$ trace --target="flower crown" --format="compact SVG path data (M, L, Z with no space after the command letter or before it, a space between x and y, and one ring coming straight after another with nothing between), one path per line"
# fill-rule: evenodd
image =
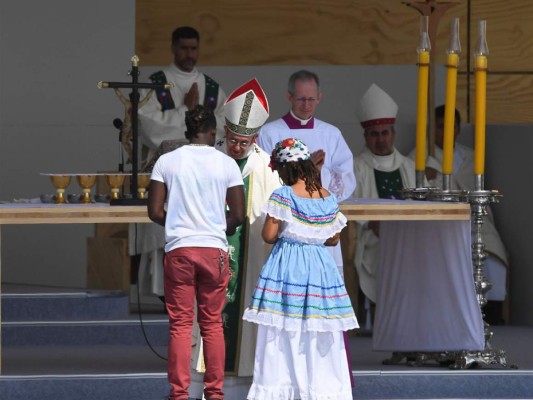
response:
M293 162L310 159L310 153L307 147L304 142L299 139L293 138L287 138L277 143L274 148L272 152L271 159L269 166L272 170L277 170L280 163Z

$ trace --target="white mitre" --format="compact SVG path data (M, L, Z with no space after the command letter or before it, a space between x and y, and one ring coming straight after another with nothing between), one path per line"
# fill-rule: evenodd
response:
M269 108L267 98L262 88L255 77L232 92L228 97L224 105L224 114L227 128L232 132L238 135L249 136L256 134L269 117Z
M398 106L394 100L383 90L380 87L373 83L367 90L361 99L356 110L356 115L363 128L367 129L370 127L380 125L391 125L395 123L396 117L398 110Z

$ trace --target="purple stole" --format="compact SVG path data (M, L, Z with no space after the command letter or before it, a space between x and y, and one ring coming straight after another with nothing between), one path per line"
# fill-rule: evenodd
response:
M289 112L284 116L282 118L287 125L291 130L296 129L313 129L314 127L314 117L310 118L307 122L306 124L302 125L300 120L298 120L292 116L293 115Z

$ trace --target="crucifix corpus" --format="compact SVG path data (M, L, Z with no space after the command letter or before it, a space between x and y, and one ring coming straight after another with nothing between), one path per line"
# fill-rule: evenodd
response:
M129 88L132 90L130 94L131 112L131 131L132 139L131 160L132 166L131 189L132 198L120 198L111 201L111 205L143 205L147 204L147 199L137 197L138 189L138 167L139 163L138 156L138 114L139 104L144 104L152 94L152 91L158 89L170 89L174 85L170 83L165 84L149 83L144 83L138 82L139 71L138 68L139 58L135 54L131 59L132 70L127 73L132 77L132 82L112 82L100 81L97 85L98 89L107 88L112 88L118 90L121 88ZM151 89L151 91L140 101L139 89Z

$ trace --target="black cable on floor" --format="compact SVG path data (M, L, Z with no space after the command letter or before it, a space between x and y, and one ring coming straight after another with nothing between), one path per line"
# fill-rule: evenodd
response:
M168 361L168 359L157 352L157 351L151 344L146 333L142 316L142 311L140 299L140 287L139 282L140 282L139 278L140 266L137 270L137 304L140 324L143 335L146 343L152 352L158 357L163 360ZM135 223L135 236L134 234L135 242L135 254L138 254L137 247L137 223Z

